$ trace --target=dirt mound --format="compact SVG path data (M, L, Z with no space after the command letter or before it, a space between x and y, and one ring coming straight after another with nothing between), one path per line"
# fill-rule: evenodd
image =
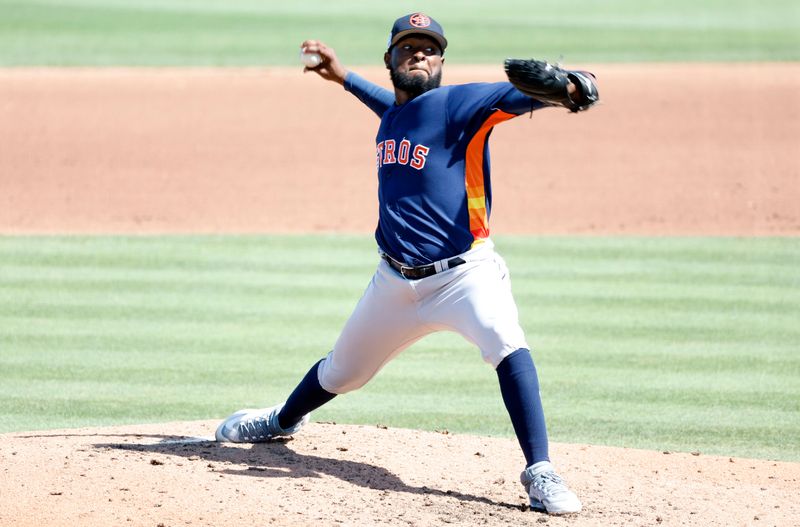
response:
M256 445L219 444L209 440L218 421L195 422L7 434L0 436L0 526L58 526L299 525L516 525L535 524L579 526L646 525L797 525L800 517L796 493L800 482L800 464L569 444L552 444L551 457L585 503L581 515L559 518L526 510L524 493L517 479L523 462L515 440L366 426L313 423L294 439Z

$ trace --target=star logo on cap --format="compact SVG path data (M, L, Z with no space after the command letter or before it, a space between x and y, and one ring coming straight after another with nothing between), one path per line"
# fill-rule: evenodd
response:
M430 26L430 18L426 15L422 13L417 13L409 16L409 23L415 27L422 28Z

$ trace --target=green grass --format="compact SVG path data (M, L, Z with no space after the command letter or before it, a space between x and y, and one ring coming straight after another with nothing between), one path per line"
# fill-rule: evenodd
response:
M311 364L330 348L377 264L372 240L366 236L72 237L0 237L0 432L220 417L239 407L272 403L285 397ZM721 239L695 238L514 238L498 238L498 247L509 263L517 302L539 372L552 440L793 460L800 460L800 245L797 238ZM453 334L437 334L422 340L389 365L364 389L338 398L316 413L314 419L512 436L494 374L470 345Z
M728 61L800 61L800 4L795 0L607 0L591 2L572 0L502 0L494 2L471 0L372 2L366 0L283 2L243 0L0 0L0 66L47 65L65 66L88 65L297 65L297 47L306 38L319 38L334 46L346 65L379 65L392 21L401 15L422 9L442 22L451 44L447 52L450 63L498 63L507 56L537 56L557 60L562 54L567 62Z

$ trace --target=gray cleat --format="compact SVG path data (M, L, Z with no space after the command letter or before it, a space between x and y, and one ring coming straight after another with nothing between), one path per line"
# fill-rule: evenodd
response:
M284 403L272 407L261 409L244 409L236 412L223 421L216 430L216 440L220 442L249 443L265 442L279 436L289 436L294 434L309 422L310 414L306 414L299 423L287 429L282 429L278 422L278 415Z
M561 477L557 474L549 461L541 461L525 469L521 475L521 482L529 495L531 509L543 511L553 515L570 514L580 512L582 508L582 504L575 494L569 489Z

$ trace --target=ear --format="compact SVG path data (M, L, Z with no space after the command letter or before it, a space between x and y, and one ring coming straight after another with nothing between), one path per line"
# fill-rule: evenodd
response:
M386 51L384 55L384 62L386 69L392 70L391 69L391 56L389 51Z

